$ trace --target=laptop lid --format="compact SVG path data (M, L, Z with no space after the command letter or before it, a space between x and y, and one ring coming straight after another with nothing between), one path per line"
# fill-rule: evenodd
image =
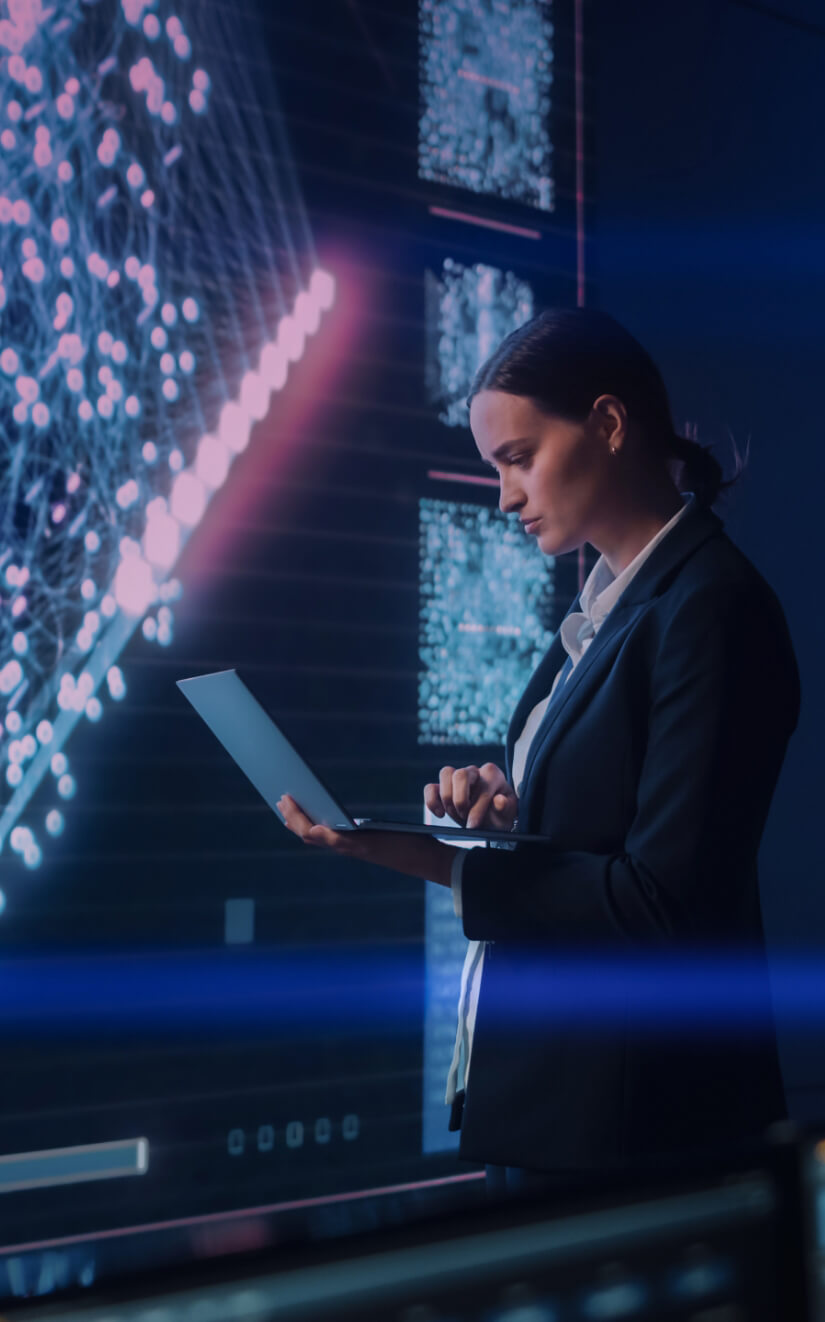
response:
M231 669L176 681L178 687L282 822L283 818L277 808L277 802L284 793L289 793L313 821L336 829L353 830L356 824L293 747L235 670Z

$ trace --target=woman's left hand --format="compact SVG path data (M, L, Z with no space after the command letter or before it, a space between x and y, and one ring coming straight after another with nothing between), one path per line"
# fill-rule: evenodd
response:
M449 887L451 869L456 850L429 836L368 830L340 831L313 823L290 795L283 795L277 805L288 829L306 844L328 849L338 854L368 862Z

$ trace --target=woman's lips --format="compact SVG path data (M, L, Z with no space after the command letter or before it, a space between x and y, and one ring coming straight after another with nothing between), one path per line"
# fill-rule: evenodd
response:
M528 534L534 534L541 520L539 517L528 520L523 520L523 525L524 531Z

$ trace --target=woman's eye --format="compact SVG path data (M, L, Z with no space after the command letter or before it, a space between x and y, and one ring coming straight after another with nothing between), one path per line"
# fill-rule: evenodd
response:
M525 454L519 455L511 455L508 462L512 465L523 467L525 467L529 461L530 456Z

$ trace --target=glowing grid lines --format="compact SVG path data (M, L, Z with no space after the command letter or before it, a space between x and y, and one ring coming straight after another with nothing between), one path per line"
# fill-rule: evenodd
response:
M465 402L478 369L507 334L524 324L534 313L533 292L529 285L512 274L484 264L465 267L449 258L444 261L440 279L427 271L426 284L427 364L426 379L430 402L441 405L440 420L451 426L468 426L468 411Z
M426 498L420 501L419 744L502 744L515 705L529 677L554 637L547 626L553 603L554 559L540 554L515 520L494 509L465 503Z
M419 128L419 177L551 211L554 207L553 152L549 128L553 59L553 30L549 0L419 0L421 114Z
M99 720L104 679L113 700L123 697L126 685L115 660L143 616L143 634L164 646L172 637L171 605L182 589L171 573L182 547L240 452L334 297L333 278L319 269L269 77L257 88L244 52L255 45L255 31L206 3L164 4L157 0L103 0L94 7L72 0L47 9L39 0L14 0L0 19L0 391L6 425L0 443L0 759L10 797L0 805L0 836L33 868L43 855L33 828L19 820L41 780L51 770L59 800L69 800L77 789L63 748L78 719ZM57 804L46 813L46 831L59 835L64 820ZM200 50L210 54L210 71L196 62Z

